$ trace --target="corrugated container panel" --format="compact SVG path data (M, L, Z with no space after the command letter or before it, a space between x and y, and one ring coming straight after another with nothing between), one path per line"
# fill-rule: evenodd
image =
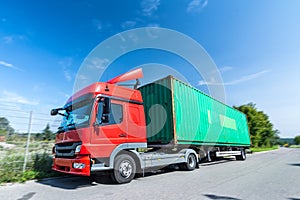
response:
M238 111L212 98L198 90L170 76L147 85L140 88L143 98L146 116L148 143L164 144L173 143L179 144L218 145L250 145L250 141L247 123L245 115Z
M146 118L147 130L147 137L148 143L154 143L167 144L174 139L174 132L172 100L171 79L165 78L139 88L141 92L143 99Z

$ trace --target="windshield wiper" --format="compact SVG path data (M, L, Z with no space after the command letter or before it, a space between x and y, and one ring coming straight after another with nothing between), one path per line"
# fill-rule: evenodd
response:
M71 123L67 125L69 131L70 130L76 130L76 126L75 125L77 124L73 123Z
M75 124L76 125L75 123L71 123L69 124L65 127L66 126L59 126L58 129L57 133L61 133L66 131L69 130L76 130Z
M65 131L63 127L64 126L59 126L58 129L57 133L60 133Z
M71 126L75 126L77 124L73 123L71 123L67 125L68 127Z

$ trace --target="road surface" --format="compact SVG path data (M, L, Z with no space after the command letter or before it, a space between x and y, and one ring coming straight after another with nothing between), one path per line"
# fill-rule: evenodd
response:
M225 160L221 161L201 164L200 168L191 172L179 171L172 171L161 173L150 173L146 177L134 179L131 183L122 185L115 185L95 183L90 178L84 177L75 177L50 179L38 182L36 181L30 181L23 184L15 184L4 186L0 186L0 200L40 200L57 199L72 200L121 199L119 200L144 199L193 199L197 200L202 199L215 199L238 200L243 199L256 200L261 199L265 200L270 199L274 200L279 199L300 200L300 148L296 149L282 148L278 150L249 155L246 161Z

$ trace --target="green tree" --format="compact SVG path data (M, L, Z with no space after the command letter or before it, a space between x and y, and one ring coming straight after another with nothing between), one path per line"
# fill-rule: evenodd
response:
M43 134L41 133L35 133L34 135L34 139L37 140L43 140Z
M299 135L295 137L294 140L294 141L296 145L300 145L300 135Z
M50 126L48 123L42 133L43 137L43 139L47 141L55 139L55 134L50 130Z
M249 104L239 106L234 108L244 113L247 117L248 124L250 133L251 143L252 141L252 146L257 147L270 147L277 143L279 137L278 136L279 133L278 130L273 130L273 125L270 121L268 115L266 114L262 111L257 110L257 109L253 103L249 103Z
M7 133L6 130L2 129L0 129L0 136L4 136L8 134Z
M4 135L11 136L15 132L13 128L11 127L9 123L11 123L4 117L0 117L0 135Z

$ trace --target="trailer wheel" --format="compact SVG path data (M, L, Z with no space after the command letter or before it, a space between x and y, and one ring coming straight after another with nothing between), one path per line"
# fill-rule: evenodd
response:
M241 155L236 156L236 160L238 160L242 161L246 160L246 156L245 149L241 149Z
M187 171L191 171L195 169L197 165L197 161L195 155L193 154L189 154L187 160L187 162L185 163L180 164L180 169L187 170Z
M135 175L136 171L136 165L135 161L130 155L126 154L119 154L115 159L114 165L114 169L111 175L112 175L112 177L115 182L120 184L127 183L131 182Z

